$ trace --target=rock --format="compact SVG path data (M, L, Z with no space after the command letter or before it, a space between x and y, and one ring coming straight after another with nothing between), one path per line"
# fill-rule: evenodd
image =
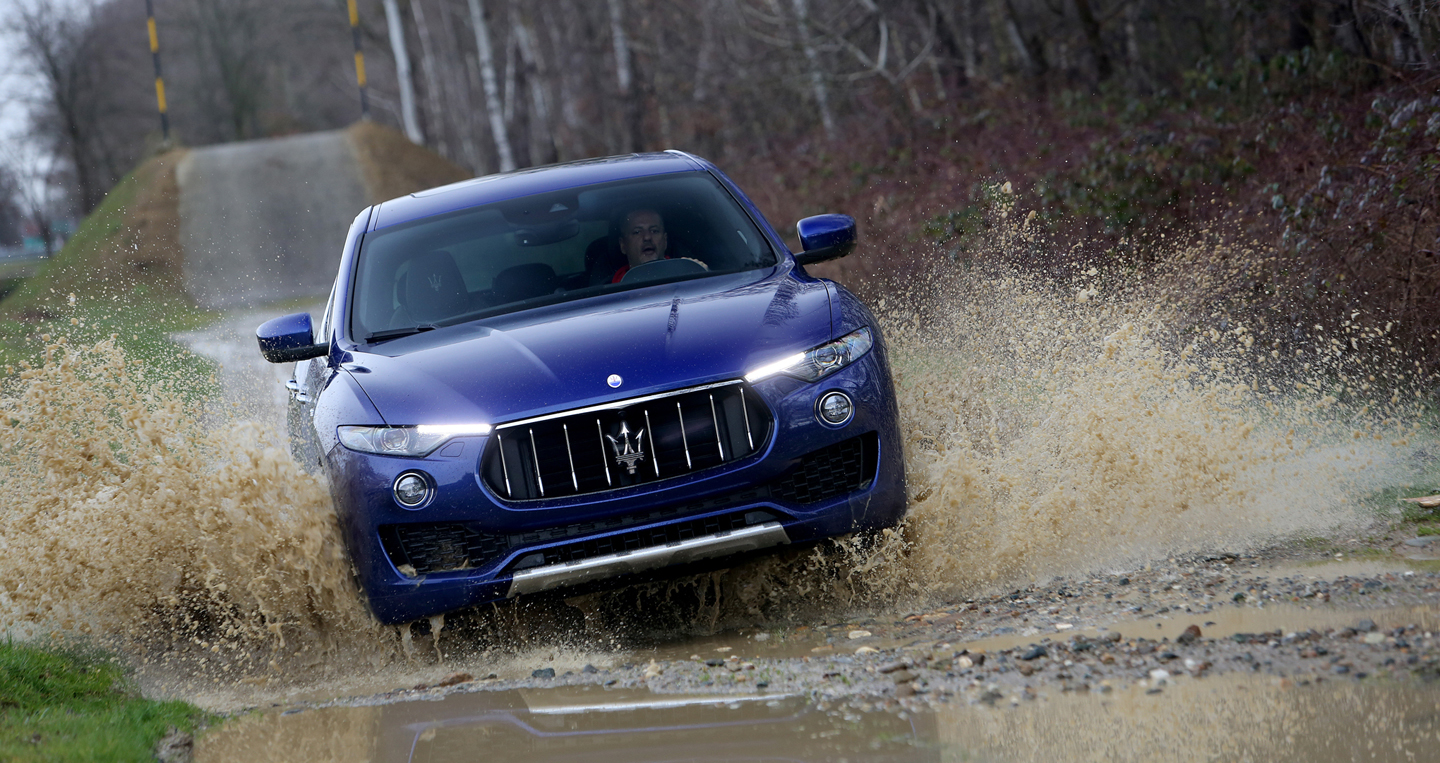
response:
M962 655L954 662L955 666L965 670L974 666L974 662L967 656Z
M446 676L434 685L437 687L448 687L475 680L473 676L466 672L455 672Z
M1021 655L1019 659L1026 661L1034 660L1042 657L1047 656L1048 652L1045 646L1036 644L1031 646L1025 653Z
M1366 644L1376 645L1384 643L1386 637L1383 633L1377 632L1370 632L1365 635L1364 640Z
M720 667L724 665L725 661L721 659L710 659L705 661L705 665L709 667Z
M1376 624L1369 618L1360 620L1355 627L1356 632L1368 632L1376 630Z
M882 674L891 674L910 667L909 663L902 661L897 661L877 667L877 671Z
M163 763L190 763L193 758L194 739L191 735L183 732L174 727L170 727L166 736L158 742L154 751L155 759Z
M1102 636L1101 640L1112 643L1117 643L1122 640L1123 636L1117 631L1111 631Z
M1032 675L1036 672L1036 668L1032 664L1026 663L1019 666L1018 670L1022 676L1028 677Z
M1344 674L1348 673L1350 669L1347 665L1338 664L1332 667L1333 673L1340 674Z
M873 635L871 631L860 629L850 631L847 635L849 639L853 640L870 637Z
M651 679L663 674L664 670L653 658L646 667L644 671L644 677L646 680Z
M1130 584L1130 579L1127 577L1123 577L1118 581L1118 585L1125 586Z
M581 672L585 674L595 674L599 672L597 668L591 664L587 664L582 668Z
M1162 685L1169 682L1171 675L1167 670L1159 669L1155 669L1148 672L1152 682L1157 686Z
M917 676L909 670L899 670L889 675L895 683L900 684L907 683L915 680Z
M1070 630L1074 627L1072 623L1058 623L1054 624L1055 629L1058 631Z
M879 653L880 650L871 646L862 646L857 648L855 652L856 655L866 655Z
M753 640L758 641L768 641L771 635L767 633L758 633L754 635Z
M983 693L979 698L979 702L992 706L1004 698L1004 695L996 690L992 689Z
M1435 540L1437 536L1424 536L1420 537L1406 539L1402 542L1406 545L1414 547L1427 547Z
M553 679L556 674L554 668L543 668L532 671L532 678Z
M1168 662L1176 659L1180 656L1173 652L1166 651L1158 655L1157 659L1162 662Z
M1183 645L1188 645L1200 638L1202 634L1201 629L1196 625L1192 624L1185 629L1177 639L1177 643Z

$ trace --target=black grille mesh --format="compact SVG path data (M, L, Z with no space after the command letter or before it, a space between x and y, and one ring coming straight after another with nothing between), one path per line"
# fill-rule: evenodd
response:
M869 433L809 453L777 479L748 489L671 507L519 533L500 535L483 532L479 523L422 523L381 526L380 536L387 555L395 566L408 565L419 575L486 566L516 549L576 539L520 558L515 569L584 559L625 550L640 549L739 528L778 518L767 511L747 510L624 532L598 539L592 536L704 513L771 500L810 504L866 488L875 477L878 453L878 435Z

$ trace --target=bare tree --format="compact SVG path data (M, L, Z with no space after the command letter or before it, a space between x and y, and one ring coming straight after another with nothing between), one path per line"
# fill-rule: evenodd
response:
M515 170L516 166L504 118L504 106L500 96L489 29L480 0L468 0L479 60L480 72L486 100L486 108L492 135L499 159L500 172Z
M423 144L424 140L416 109L413 79L405 39L405 32L397 0L384 0L384 5L390 42L394 59L401 102L402 119L407 137L416 144Z

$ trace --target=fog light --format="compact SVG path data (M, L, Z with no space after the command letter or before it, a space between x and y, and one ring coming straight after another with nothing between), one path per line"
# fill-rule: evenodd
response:
M429 482L423 475L413 472L407 472L398 477L394 483L393 490L396 501L404 507L412 509L420 507L429 501L432 496L433 492Z
M817 408L819 417L826 423L833 425L843 424L849 420L853 413L853 405L851 399L842 392L829 392L820 399Z

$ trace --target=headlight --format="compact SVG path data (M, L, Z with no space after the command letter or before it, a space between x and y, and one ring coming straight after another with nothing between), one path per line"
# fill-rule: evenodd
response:
M870 350L873 344L872 333L868 327L863 327L845 336L756 369L746 375L746 381L753 382L778 374L787 374L812 383L852 363Z
M337 428L339 439L344 446L352 450L383 455L418 457L426 456L452 437L468 435L486 435L492 428L486 424L469 425L430 425L385 427L343 425Z

